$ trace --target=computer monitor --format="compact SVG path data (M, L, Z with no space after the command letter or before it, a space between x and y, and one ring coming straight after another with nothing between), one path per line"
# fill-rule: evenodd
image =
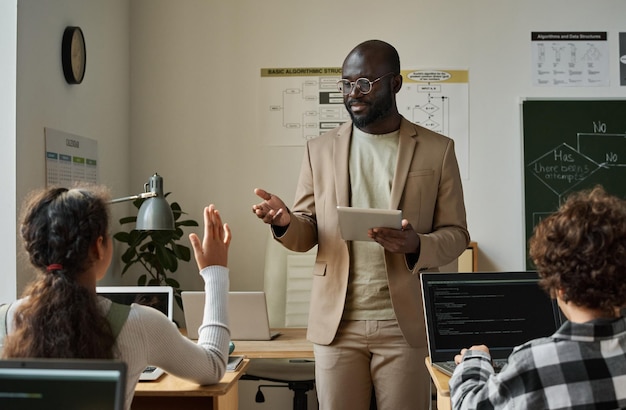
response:
M27 410L59 409L74 410L122 410L124 406L126 385L126 364L120 361L106 360L59 359L9 359L0 361L0 409Z
M97 294L105 297L116 303L128 305L136 303L152 307L160 311L164 314L171 320L173 320L173 307L174 295L173 288L169 286L98 286L96 289Z

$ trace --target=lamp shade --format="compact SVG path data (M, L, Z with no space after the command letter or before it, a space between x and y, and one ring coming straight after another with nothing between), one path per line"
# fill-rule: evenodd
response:
M155 173L145 185L145 191L157 194L145 200L142 204L138 212L136 224L136 229L145 231L156 230L175 230L174 217L170 206L166 200L163 191L163 178Z

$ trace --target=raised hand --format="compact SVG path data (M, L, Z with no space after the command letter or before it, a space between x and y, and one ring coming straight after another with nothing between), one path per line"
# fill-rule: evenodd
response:
M199 270L211 265L220 265L226 267L227 265L229 245L232 237L228 224L223 224L218 210L212 204L204 208L204 236L201 243L199 238L195 233L191 233L189 237L194 253Z

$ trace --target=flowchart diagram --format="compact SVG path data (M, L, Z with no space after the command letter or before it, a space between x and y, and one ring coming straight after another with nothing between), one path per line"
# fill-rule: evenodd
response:
M261 105L260 126L264 144L278 146L292 146L303 145L307 140L316 137L350 119L344 104L343 96L337 89L336 83L341 77L341 69L336 67L314 68L274 68L261 70ZM403 87L396 97L398 108L401 114L413 122L454 139L457 157L462 176L468 178L469 149L468 70L402 70L403 80Z
M603 171L607 174L604 178L618 179L623 181L621 173L626 171L626 132L622 134L581 133L576 134L576 147L572 147L566 143L562 143L527 165L528 171L552 192L556 197L558 204L561 204L566 196L573 191L580 189L588 185L587 181L592 178L595 173ZM544 217L554 210L533 211L533 224L534 226Z
M522 106L523 117L525 234L527 244L537 223L555 211L571 193L601 185L610 193L626 199L626 115L626 100L617 99L599 100L577 100L573 99L555 100L536 99L523 101ZM527 258L527 268L533 269L531 261Z

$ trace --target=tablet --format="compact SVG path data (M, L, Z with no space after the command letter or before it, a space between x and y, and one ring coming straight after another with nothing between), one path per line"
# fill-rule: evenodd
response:
M380 209L360 208L337 206L340 230L343 240L360 241L373 241L368 237L367 233L370 228L383 227L401 229L402 214L401 210Z

